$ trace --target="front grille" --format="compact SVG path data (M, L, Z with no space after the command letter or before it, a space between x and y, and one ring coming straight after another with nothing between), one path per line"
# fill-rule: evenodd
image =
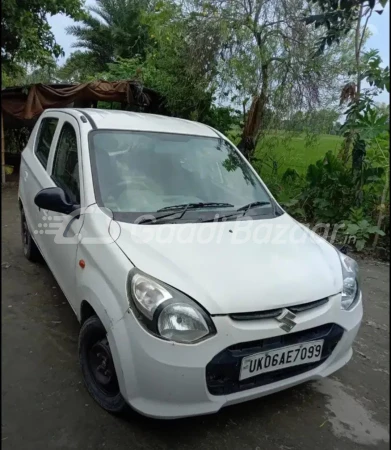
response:
M322 364L331 354L341 338L343 334L343 328L336 324L326 324L321 326L298 332L255 341L247 342L233 345L227 348L218 354L210 361L206 367L206 381L209 392L213 395L225 395L265 385L304 373ZM323 338L324 342L320 361L315 362L269 372L239 381L239 376L242 358L247 356L265 351L269 351L295 344L311 341Z
M303 304L291 306L284 308L280 308L269 310L256 312L242 313L238 313L230 314L229 317L234 320L241 321L266 319L279 317L278 316L282 313L285 308L296 314L297 313L309 310L320 306L328 302L328 298L324 298L322 299Z

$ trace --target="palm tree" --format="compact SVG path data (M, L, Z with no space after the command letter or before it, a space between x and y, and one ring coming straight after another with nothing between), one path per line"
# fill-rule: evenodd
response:
M72 59L72 68L77 64L83 64L83 58L80 54L85 54L91 74L106 70L108 64L118 58L131 58L137 56L144 57L146 46L148 42L148 34L146 25L142 23L142 12L154 8L155 0L96 0L96 5L88 7L86 16L82 19L81 23L66 28L67 33L74 36L78 39L72 46L82 50L77 57Z

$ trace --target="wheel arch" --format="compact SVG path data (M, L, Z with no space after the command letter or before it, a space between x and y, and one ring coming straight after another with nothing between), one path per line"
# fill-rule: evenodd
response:
M109 302L108 299L101 300L99 296L105 295L105 291L102 286L101 292L99 292L89 286L84 285L80 287L80 296L81 300L80 305L77 309L77 316L80 323L82 324L92 315L97 315L108 333L111 329L113 324L123 316L124 312L122 314L117 305L117 308L109 309L109 305L115 306L114 302Z
M81 325L90 317L94 315L96 315L99 317L97 314L95 310L87 300L83 300L81 303L80 310L80 317L79 315Z

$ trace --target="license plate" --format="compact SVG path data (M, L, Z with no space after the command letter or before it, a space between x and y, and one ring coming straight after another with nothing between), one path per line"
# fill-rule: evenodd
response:
M242 359L240 375L238 380L241 380L255 376L264 373L299 365L319 361L321 358L323 343L323 339L285 347L280 349L256 354L246 357Z

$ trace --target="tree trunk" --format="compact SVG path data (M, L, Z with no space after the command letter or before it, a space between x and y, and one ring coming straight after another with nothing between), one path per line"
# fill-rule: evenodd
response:
M246 103L247 102L243 101L243 124L245 124L246 120Z
M262 65L261 69L262 79L261 90L259 96L254 96L245 124L241 140L238 147L249 162L253 158L258 141L263 129L268 98L268 82L269 80L268 75L269 63L267 63Z
M361 71L360 62L361 48L362 40L360 32L361 28L361 22L363 11L363 3L360 6L359 14L357 22L355 37L355 51L356 67L357 73L356 90L356 94L355 99L357 103L360 97L361 89ZM365 28L362 32L365 33Z
M339 154L340 157L344 165L346 165L349 159L350 150L352 145L353 137L352 132L349 132L344 141L342 142L341 147Z
M262 80L261 91L259 99L258 110L258 114L257 127L255 131L256 135L254 136L255 142L255 146L258 141L260 136L264 131L265 127L264 124L266 113L266 109L268 98L268 91L269 73L268 68L269 70L269 63L261 66Z
M357 77L356 78L356 91L354 100L355 104L359 102L361 90L361 70L360 65L361 45L363 40L361 32L361 22L363 11L363 5L361 3L355 32L355 57ZM352 146L353 142L353 133L351 130L346 137L342 145L340 153L341 158L343 163L346 164L349 159L350 150ZM364 29L362 33L365 33L365 29Z

